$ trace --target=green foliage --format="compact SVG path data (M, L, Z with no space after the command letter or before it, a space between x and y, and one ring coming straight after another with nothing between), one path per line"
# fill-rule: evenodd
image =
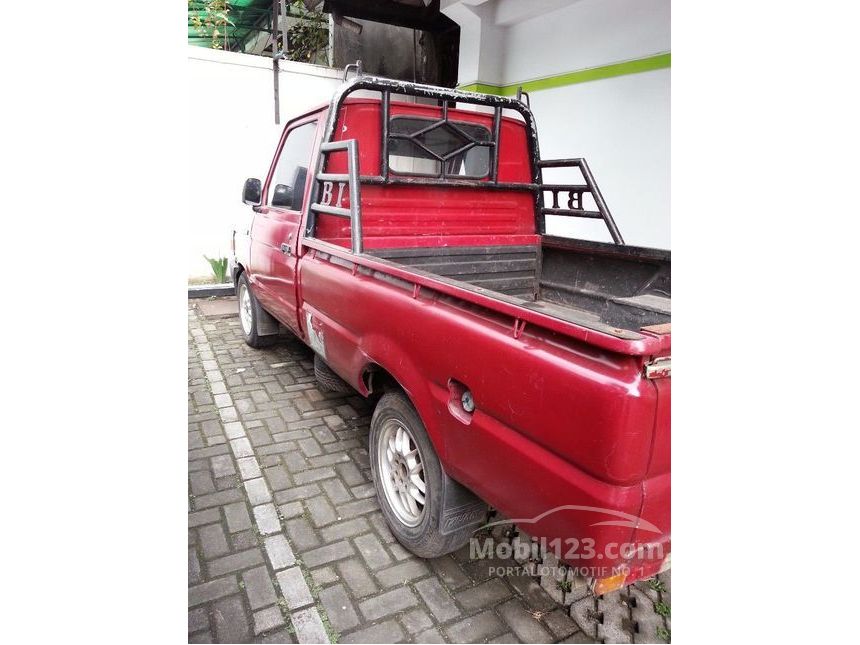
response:
M656 578L652 578L648 583L649 587L653 590L661 593L666 591L666 587L664 583L660 580Z
M564 580L560 581L556 581L556 585L558 589L559 589L565 593L569 593L572 588L572 582L569 580Z
M221 258L213 259L204 255L204 257L210 265L215 276L216 280L219 284L227 282L227 270L228 258Z
M670 617L670 607L668 604L661 602L656 602L655 605L655 612L659 615L665 617Z
M190 23L200 36L212 38L211 49L224 49L227 42L227 25L233 25L229 18L230 7L227 0L203 0L201 11L199 0L188 0L189 18ZM220 39L223 38L223 45Z
M657 628L656 633L657 636L667 643L671 642L671 634L670 630L666 629L667 628L661 626Z
M290 4L289 11L290 15L300 18L289 27L286 58L290 60L301 62L327 62L323 55L328 45L328 21L325 15L320 11L308 11L301 0L295 0ZM318 60L323 57L322 61Z

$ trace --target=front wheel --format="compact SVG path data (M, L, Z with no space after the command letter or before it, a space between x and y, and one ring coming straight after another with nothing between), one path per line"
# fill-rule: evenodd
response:
M258 334L260 316L265 314L252 292L244 271L240 276L237 285L237 295L240 323L244 340L250 347L259 348L272 344L273 336L262 336Z
M433 558L452 552L467 542L473 531L486 518L487 506L444 472L424 426L416 411L402 392L385 393L379 401L372 417L369 441L371 464L378 499L383 515L396 538L404 547L420 557Z

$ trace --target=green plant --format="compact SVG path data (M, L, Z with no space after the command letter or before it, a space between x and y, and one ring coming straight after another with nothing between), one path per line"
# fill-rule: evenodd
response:
M204 257L210 265L216 280L219 284L227 282L227 265L228 261L227 258L221 258L213 259L204 255Z
M656 629L656 633L657 637L663 640L668 643L671 641L671 634L670 630L666 629L667 628L661 626Z
M227 42L227 26L235 25L229 18L230 7L227 0L203 0L201 8L201 0L188 0L189 18L190 23L200 36L212 38L211 49L225 49ZM223 36L223 45L219 39Z
M655 612L659 615L665 617L670 617L670 606L662 601L655 603Z
M328 45L328 21L325 15L320 11L306 9L304 3L300 0L292 0L289 9L289 13L298 19L288 28L286 59L301 62L314 62Z
M560 581L556 581L556 587L565 593L569 593L572 588L572 582L569 580L564 580Z
M664 583L660 580L655 578L648 582L648 586L653 590L661 593L666 591L666 587Z

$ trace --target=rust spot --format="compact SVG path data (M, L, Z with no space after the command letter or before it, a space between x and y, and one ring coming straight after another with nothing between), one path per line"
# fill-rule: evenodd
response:
M641 327L640 330L643 331L658 335L666 335L671 334L671 323L663 323L661 324L653 325Z

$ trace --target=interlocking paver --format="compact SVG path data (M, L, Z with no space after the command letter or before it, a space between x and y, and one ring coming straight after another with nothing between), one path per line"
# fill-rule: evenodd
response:
M310 549L319 546L320 541L307 519L303 517L297 517L286 521L285 524L287 532L297 549L302 550Z
M324 589L319 593L320 599L334 628L339 631L344 631L349 630L359 625L360 621L358 616L345 588L341 583Z
M401 626L395 620L389 620L351 633L343 637L340 642L347 643L397 643L405 640L406 635Z
M211 461L213 476L217 478L233 475L237 472L230 456L225 454L226 455L217 455L211 458Z
M190 529L201 525L208 524L219 521L220 517L220 514L217 508L211 508L201 511L192 512L188 514L188 523Z
M511 595L510 587L506 586L499 578L494 578L488 581L471 588L461 591L457 596L458 601L465 609L470 610L486 607L495 604Z
M277 570L288 566L292 566L295 562L295 556L287 540L282 533L265 538L264 542L265 548L270 562L273 568Z
M377 579L383 587L389 587L397 585L404 585L423 577L429 574L429 570L426 564L418 558L413 559L396 565L375 573Z
M282 613L278 606L270 607L254 612L254 629L255 635L283 626L285 623Z
M242 493L236 489L230 489L206 495L195 497L194 502L195 509L200 510L238 501L242 499Z
M355 559L343 561L337 565L337 569L355 596L359 598L376 592L379 588L374 582L362 563Z
M312 353L299 342L289 339L259 351L243 344L237 317L203 321L195 311L190 312L189 393L189 642L315 642L329 639L319 612L324 611L340 642L519 642L591 642L598 635L599 605L591 596L564 608L550 597L559 586L524 574L498 578L491 567L515 565L514 560L470 560L468 548L432 561L417 558L396 541L379 509L375 487L371 480L367 436L372 407L359 396L319 392L313 376ZM611 608L608 626L599 626L602 637L653 643L659 627L670 624L654 613L653 605L660 597L667 603L670 596L640 583L634 591L623 592L631 605L618 604L619 591L598 603Z
M303 553L302 558L307 566L313 567L347 557L355 553L353 547L346 541L341 541Z
M337 520L338 516L331 505L325 497L321 495L307 500L305 502L306 507L310 516L311 520L316 527L320 527L331 523Z
M322 540L327 543L358 535L366 532L370 530L370 526L366 520L360 517L350 520L338 522L321 530Z
M255 457L251 456L237 459L237 464L241 474L241 478L244 480L248 480L261 477L261 473L259 465Z
M220 576L226 573L237 571L263 563L262 552L257 548L244 551L219 558L208 563L208 567L211 576L215 577Z
M304 577L300 567L297 566L277 572L277 578L281 591L281 593L290 609L301 608L313 603L313 598Z
M354 541L359 551L371 570L376 570L385 566L391 563L392 559L375 534L370 533L356 538Z
M229 552L229 547L221 524L211 524L199 528L198 533L203 551L204 557L208 560L215 558Z
M245 502L241 501L230 504L224 506L224 513L230 533L234 533L246 530L251 528L251 520Z
M188 581L190 585L202 582L202 570L199 559L196 552L193 548L190 548L188 552Z
M200 584L195 586L189 587L189 606L195 606L238 592L239 590L238 582L234 575L230 577L214 580Z
M540 623L534 615L527 611L519 600L514 599L502 604L498 609L500 615L518 637L525 642L547 643L553 640L550 634L542 627Z
M274 491L281 490L289 487L292 485L289 477L284 467L280 465L271 467L265 469L264 475L270 487Z
M416 638L416 642L421 643L445 643L444 638L439 630L435 628L431 628L420 633Z
M410 634L415 634L427 630L433 626L433 621L426 611L420 607L404 614L400 618L400 622Z
M216 601L213 605L213 621L218 642L225 643L241 643L247 640L249 633L249 621L240 597L234 596Z
M445 630L450 640L456 643L469 643L480 642L492 636L502 633L505 629L504 625L497 615L491 610L486 610L478 614L469 617L455 623Z
M231 448L236 458L248 457L253 456L254 453L250 441L246 438L238 438L230 441Z
M259 506L254 506L253 511L255 520L258 530L261 535L267 535L281 532L281 526L277 511L274 504L264 504Z
M262 566L243 572L242 578L250 607L255 610L276 603L277 599L276 593L268 572L265 567Z
M415 583L415 588L418 592L432 614L436 617L438 621L444 622L459 615L460 611L456 606L452 598L436 578L430 578Z
M188 613L188 632L189 634L209 628L209 620L208 611L203 607L191 610Z
M314 606L310 608L297 611L292 614L292 621L296 634L297 638L300 643L319 643L328 642L328 638L323 624L318 611Z
M200 471L196 472L191 472L189 475L190 486L192 494L199 495L215 492L215 485L211 473L207 471Z
M392 590L359 603L359 609L366 619L372 621L398 612L416 605L418 601L413 592L407 588Z
M272 501L272 495L264 479L262 478L246 480L244 483L245 490L250 503L254 506Z

